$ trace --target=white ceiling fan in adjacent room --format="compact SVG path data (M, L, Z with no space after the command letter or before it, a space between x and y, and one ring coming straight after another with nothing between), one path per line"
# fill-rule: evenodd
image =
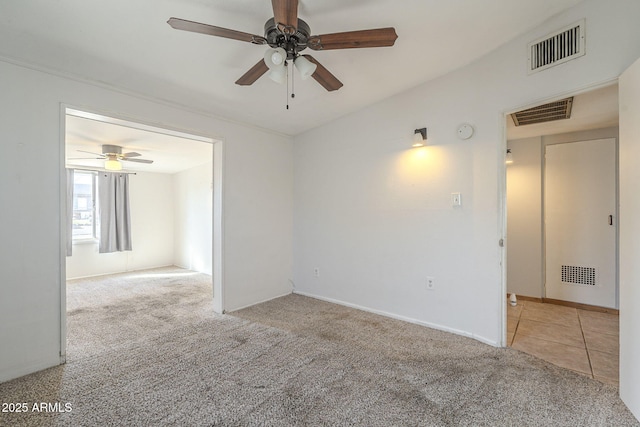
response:
M105 160L104 167L107 170L117 171L122 170L122 161L128 161L149 164L153 163L153 160L139 158L142 154L135 152L122 153L122 148L121 146L105 144L106 145L102 145L102 153L98 153L82 150L76 150L79 152L91 154L98 157L82 158L75 158L70 160L94 159Z

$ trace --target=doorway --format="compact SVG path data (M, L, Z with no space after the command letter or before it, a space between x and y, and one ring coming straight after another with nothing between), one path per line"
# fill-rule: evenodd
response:
M617 85L613 84L591 91L574 95L572 117L568 119L516 127L507 114L507 146L514 162L506 165L506 209L507 213L506 286L507 293L537 299L571 299L549 286L552 279L562 279L562 267L591 267L571 258L556 262L558 252L568 256L584 243L573 243L561 248L560 243L565 240L560 234L573 227L575 235L589 237L591 247L594 240L606 238L610 248L602 257L609 257L608 266L602 268L608 291L615 289L605 297L584 299L576 302L617 309L617 232L616 228L617 210L617 164L618 108ZM598 163L600 154L593 154L590 164L568 166L579 161L584 164L585 150L600 140L608 140L607 172L602 171L604 163ZM605 200L607 205L603 223L604 231L593 233L594 227L585 223L585 212L598 208ZM593 195L596 172L606 174L608 184L601 192L602 203L594 203ZM563 225L548 224L547 213L558 213L558 207L562 207L565 216ZM581 188L563 188L571 182L569 176L583 174L573 181L575 185L584 184ZM591 205L580 208L574 205L578 199ZM573 288L576 284L565 282L565 288ZM585 270L565 268L567 273ZM587 259L587 264L596 262L592 258ZM579 198L576 191L585 191ZM564 158L559 153L569 152ZM556 156L548 160L549 155Z
M507 114L507 147L511 152L513 163L506 165L506 202L507 212L505 264L506 291L517 295L517 305L513 307L506 303L506 344L555 364L614 385L618 383L618 344L619 324L617 306L617 167L618 113L617 85L613 84L573 96L573 113L571 118L516 128ZM608 164L607 183L603 191L606 202L595 203L599 207L606 205L607 212L598 226L588 225L586 211L593 211L594 217L600 217L592 206L579 208L580 203L596 197L592 187L600 185L595 170L603 168L599 161ZM602 257L584 250L594 244L588 239L602 232L608 236L610 247ZM576 234L588 241L567 243ZM595 163L576 162L586 157ZM605 293L593 297L594 290L601 290ZM600 267L606 257L609 268ZM601 145L605 146L602 153L597 151ZM602 226L604 231L595 231Z
M71 256L67 256L63 263L61 284L72 278L130 273L134 271L145 270L140 276L150 276L148 268L175 266L210 277L208 288L204 295L212 301L212 311L223 312L224 304L222 281L222 205L222 142L208 137L73 108L66 106L63 110L63 150L66 168L74 169L79 177L79 197L68 196L63 184L62 200L73 201L71 211L79 217L69 229L77 225L78 232L66 239L64 230L60 237L65 241L73 241ZM131 229L133 248L127 251L104 253L98 250L99 217L96 208L99 190L94 182L87 186L82 183L104 173L108 161L115 161L123 168L115 174L122 175L127 174L130 181ZM61 344L63 357L66 353L67 294L65 286L61 290L62 320ZM153 277L186 277L182 272L155 271ZM124 155L114 158L109 153L116 149ZM61 216L67 217L67 203L62 203L64 211Z

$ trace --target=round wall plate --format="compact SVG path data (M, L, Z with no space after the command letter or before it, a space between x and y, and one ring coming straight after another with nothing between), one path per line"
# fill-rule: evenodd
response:
M469 124L464 123L466 124L462 124L458 127L457 132L459 138L464 140L468 139L472 136L474 132L474 128Z

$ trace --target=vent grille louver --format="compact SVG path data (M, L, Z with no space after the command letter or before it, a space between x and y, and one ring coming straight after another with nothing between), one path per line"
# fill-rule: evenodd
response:
M595 286L596 284L596 269L592 267L585 267L573 266L561 265L561 281L565 283L588 285Z
M573 101L573 97L572 97L561 100L552 102L524 110L510 114L513 120L515 125L519 126L540 123L564 119L569 119L571 115Z
M528 45L529 57L529 73L537 72L568 61L584 55L585 53L585 20L582 20L570 26L546 36L533 42Z

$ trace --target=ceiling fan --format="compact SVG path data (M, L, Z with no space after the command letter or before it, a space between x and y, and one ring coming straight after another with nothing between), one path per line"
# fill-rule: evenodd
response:
M270 48L261 60L234 83L241 85L251 85L270 69L269 77L276 81L285 83L287 61L291 61L301 73L303 79L312 77L328 91L335 91L344 85L311 55L301 55L300 52L307 48L318 51L325 50L393 46L398 36L393 27L317 35L312 36L309 25L298 17L298 0L272 0L274 18L268 19L264 26L264 36L261 36L173 17L168 20L168 24L175 29L199 33L263 45L268 44Z
M149 164L153 163L153 160L137 158L142 154L135 152L122 153L122 147L114 145L102 145L102 154L81 150L77 150L77 151L94 155L99 157L83 158L77 158L74 160L85 159L101 159L105 160L104 168L108 170L121 170L122 168L120 161L128 161Z

